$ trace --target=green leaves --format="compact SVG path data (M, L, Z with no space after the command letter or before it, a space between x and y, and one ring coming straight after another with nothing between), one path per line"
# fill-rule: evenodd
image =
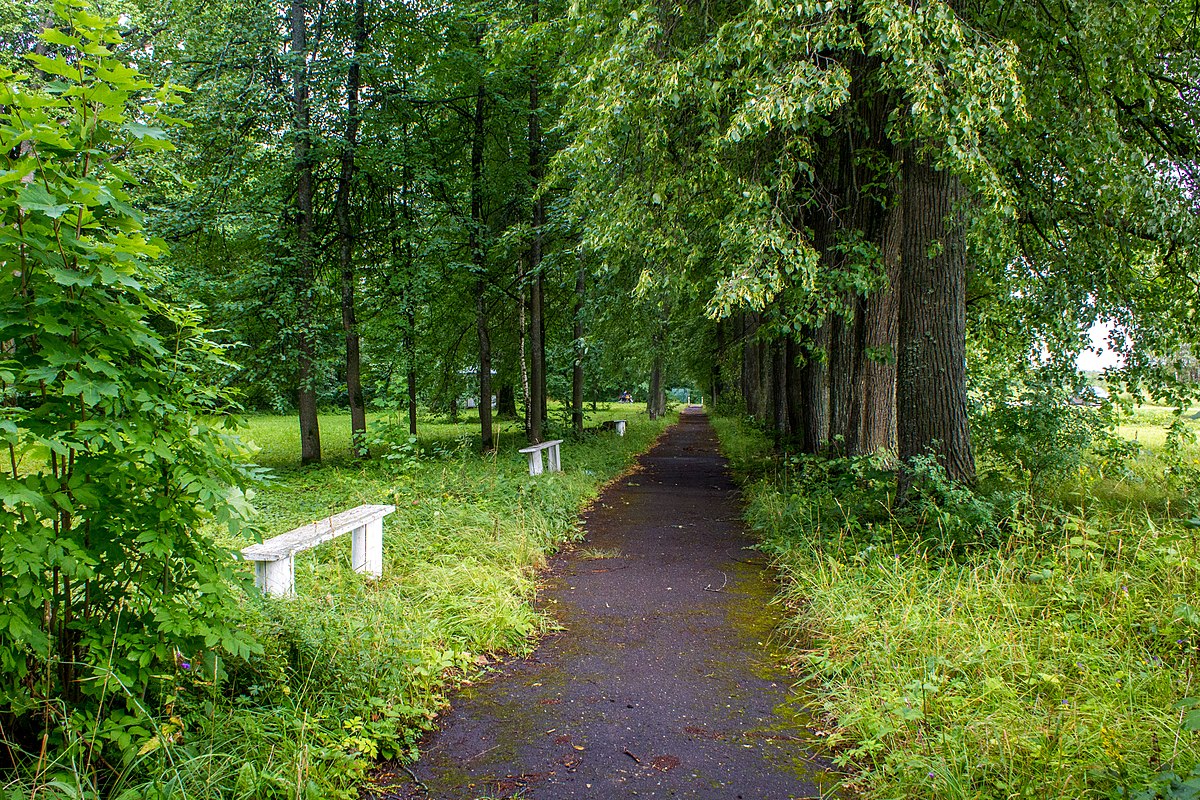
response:
M69 204L55 202L56 198L50 194L41 183L33 183L24 187L18 194L18 200L20 207L26 211L37 211L45 214L53 219L57 219L70 208Z
M200 378L222 356L192 312L174 308L153 297L159 280L149 261L166 251L161 242L146 237L131 192L133 181L118 163L132 152L169 149L164 108L174 93L157 91L136 70L111 55L109 45L119 43L114 22L91 15L79 2L56 5L63 29L43 33L49 52L29 59L43 73L29 80L0 69L0 265L0 444L8 451L0 488L0 714L24 717L34 706L72 709L44 722L59 737L84 724L96 726L94 759L117 764L140 739L128 732L144 722L152 677L175 652L197 653L211 643L245 654L249 645L228 619L235 584L232 558L200 529L215 517L236 530L252 512L240 488L249 480L237 437L211 429L201 421L225 408L230 399Z

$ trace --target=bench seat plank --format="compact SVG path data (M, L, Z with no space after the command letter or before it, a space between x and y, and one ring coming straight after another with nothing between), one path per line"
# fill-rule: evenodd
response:
M394 505L363 505L317 522L309 524L243 549L242 552L247 561L272 562L289 558L298 552L308 549L379 520L395 511Z
M528 453L552 447L556 447L561 444L564 440L551 440L519 449L518 452L524 453Z

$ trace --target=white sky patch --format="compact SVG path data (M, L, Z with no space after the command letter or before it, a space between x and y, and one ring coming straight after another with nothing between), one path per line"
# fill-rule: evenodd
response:
M1111 367L1123 366L1124 359L1122 355L1112 350L1108 344L1108 340L1114 329L1113 324L1100 322L1093 325L1089 331L1091 345L1080 353L1077 359L1077 368L1082 371L1096 372Z

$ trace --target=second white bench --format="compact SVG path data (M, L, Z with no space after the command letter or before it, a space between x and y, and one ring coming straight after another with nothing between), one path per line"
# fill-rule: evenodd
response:
M527 454L529 459L529 475L534 476L544 473L542 453L546 451L547 468L548 472L561 472L560 447L563 440L552 440L520 449L519 452Z
M242 553L246 560L254 562L256 587L264 594L274 596L289 596L294 594L294 554L314 547L348 532L352 532L352 565L355 571L380 577L383 570L383 518L395 511L394 505L363 505L280 535L243 549Z

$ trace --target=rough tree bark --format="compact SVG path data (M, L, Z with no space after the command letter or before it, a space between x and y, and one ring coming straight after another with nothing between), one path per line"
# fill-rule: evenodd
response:
M805 327L803 336L809 347L801 376L801 387L804 400L803 425L803 440L804 452L818 453L828 444L830 427L829 412L830 395L829 386L829 367L825 356L831 335L831 322L827 319L819 325Z
M910 151L903 164L903 239L898 290L897 416L899 456L903 464L899 474L898 501L902 503L911 485L912 473L902 467L916 456L934 454L952 481L968 484L974 483L975 468L968 426L965 357L965 303L967 271L965 229L961 214L966 195L960 180L949 171L936 171L928 154Z
M866 299L863 328L863 356L860 371L857 436L853 453L867 456L879 450L896 450L896 346L898 331L898 305L895 287L898 283L901 258L900 250L903 233L903 202L898 191L888 212L881 248L888 285Z
M345 361L346 383L352 427L351 448L356 457L367 457L365 406L361 380L360 338L358 333L355 310L354 234L350 210L355 170L355 153L360 123L359 98L361 75L359 61L366 41L365 0L355 0L353 23L353 53L347 76L346 90L347 116L344 145L340 154L340 165L335 204L335 214L338 231L342 322L345 340Z
M857 398L855 390L860 354L860 335L861 318L858 312L859 299L855 293L847 293L842 299L846 306L845 312L832 315L830 327L831 331L829 343L829 438L834 447L843 452L852 442L851 423Z
M298 412L301 438L301 460L304 465L321 461L321 449L315 384L313 327L311 294L315 280L315 269L312 243L314 222L313 215L314 180L311 151L310 110L307 67L307 25L305 0L292 0L290 10L293 95L294 165L296 176L296 287L298 311L297 328L297 385Z

